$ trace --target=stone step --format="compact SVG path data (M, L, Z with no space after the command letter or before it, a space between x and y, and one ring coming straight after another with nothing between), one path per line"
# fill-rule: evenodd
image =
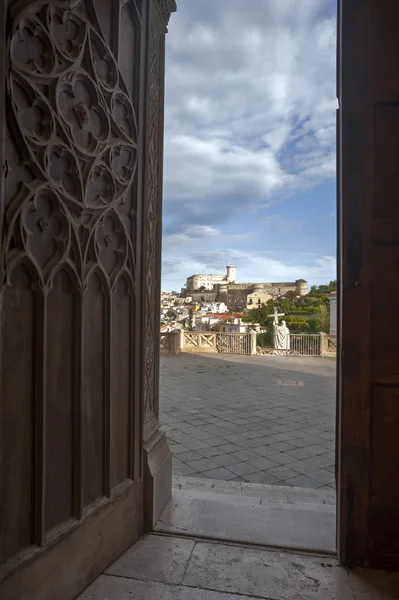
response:
M335 531L336 509L329 490L304 490L297 488L291 488L234 482L223 482L190 478L175 478L172 498L155 527L157 532L239 543L254 544L267 547L284 548L297 551L321 554L335 554Z
M263 502L283 504L299 503L320 504L336 505L336 494L334 490L322 489L298 488L287 486L283 486L242 482L214 480L196 477L179 476L173 477L172 484L175 489L193 490L207 492L214 492L239 496L249 496L262 498Z

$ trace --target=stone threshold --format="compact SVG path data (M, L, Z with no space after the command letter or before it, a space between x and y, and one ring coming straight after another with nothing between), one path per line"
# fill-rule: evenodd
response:
M155 532L195 538L280 549L325 555L336 555L335 539L336 519L335 493L331 490L318 490L280 486L211 480L189 477L175 477L173 481L172 498L154 528Z

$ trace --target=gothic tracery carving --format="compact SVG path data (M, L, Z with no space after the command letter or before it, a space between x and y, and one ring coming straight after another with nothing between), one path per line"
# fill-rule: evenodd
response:
M22 141L23 153L19 165L13 165L13 171L29 168L30 177L20 178L18 193L8 204L6 216L8 227L4 250L9 271L15 259L27 255L36 268L42 285L49 285L52 273L57 264L67 261L83 285L88 272L96 263L112 286L121 269L134 270L134 254L122 211L117 211L125 202L135 177L137 164L137 123L134 108L114 58L97 24L92 0L51 0L40 0L34 3L13 5L13 28L9 43L10 67L7 80L12 130L17 139Z

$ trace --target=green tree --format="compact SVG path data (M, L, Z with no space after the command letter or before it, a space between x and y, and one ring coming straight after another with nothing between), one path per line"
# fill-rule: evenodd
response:
M317 317L320 321L321 329L322 332L327 333L329 332L329 323L330 319L329 315L329 311L326 305L325 304L321 304L319 308L319 313L318 311Z
M166 314L166 317L170 319L172 319L176 318L176 313L174 311L170 310L168 310Z
M308 321L309 328L308 332L313 334L318 333L322 331L322 327L320 319L316 318L313 318Z
M271 328L266 332L258 333L257 336L257 346L259 346L265 348L270 348L274 347L273 336L273 329Z
M327 284L323 284L318 286L312 285L309 294L309 296L314 295L325 295L337 290L337 282L336 280L332 280Z
M295 291L291 290L285 294L285 299L289 302L291 307L294 306L295 306L295 302L297 298L297 294Z
M287 316L284 318L289 329L291 333L308 333L309 329L309 321L301 317Z
M191 307L189 310L188 323L188 327L189 331L193 331L193 310Z
M263 326L267 326L272 324L272 320L268 316L269 314L273 314L274 306L273 300L271 299L266 303L260 306L246 311L246 317L244 318L245 322L251 323L253 324L258 323Z

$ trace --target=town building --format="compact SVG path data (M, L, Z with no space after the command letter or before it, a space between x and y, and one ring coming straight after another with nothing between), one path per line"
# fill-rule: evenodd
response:
M207 313L199 315L195 318L195 330L204 332L214 330L222 332L237 333L246 333L249 324L242 323L242 319L245 315L241 313L227 313L223 314L217 313Z
M223 302L230 308L238 309L249 308L254 308L261 305L271 298L285 295L288 291L292 291L296 292L298 296L305 296L308 292L308 286L307 281L303 279L299 279L293 282L253 283L236 283L236 267L230 265L226 267L226 275L217 275L213 274L205 275L193 275L187 278L186 287L183 292L190 295L194 302L206 303L215 302Z

